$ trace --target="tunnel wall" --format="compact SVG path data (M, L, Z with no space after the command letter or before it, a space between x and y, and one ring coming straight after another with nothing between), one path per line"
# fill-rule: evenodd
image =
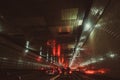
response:
M107 75L111 77L118 78L120 79L120 75L119 77L120 71L119 69L120 65L120 11L119 6L120 1L118 0L110 0L110 2L106 8L103 14L97 23L94 28L91 32L86 42L83 47L83 48L87 49L84 52L84 54L88 55L87 57L89 61L90 58L94 58L103 57L104 60L100 62L97 62L93 65L100 68L107 68L109 69L109 73Z
M25 52L26 48L19 45L14 42L11 41L10 38L2 34L0 34L0 70L5 69L40 69L42 67L49 67L45 61L44 60L44 59L39 60L39 61L37 60L39 56L34 54L33 52L29 50L28 52Z

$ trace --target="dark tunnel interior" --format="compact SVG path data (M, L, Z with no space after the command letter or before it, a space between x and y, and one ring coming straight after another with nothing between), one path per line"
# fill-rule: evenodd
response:
M120 4L120 0L1 0L0 3L0 80L120 80L120 10L119 6Z

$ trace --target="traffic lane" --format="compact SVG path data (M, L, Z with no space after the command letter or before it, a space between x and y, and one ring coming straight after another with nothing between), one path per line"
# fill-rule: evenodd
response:
M65 74L67 75L62 74L56 79L54 80L98 80L96 79L91 78L84 74L82 74L78 72L73 72L70 74Z
M97 74L95 75L96 74L92 75L88 74L90 75L76 71L75 71L70 74L62 74L58 77L53 79L54 80L120 80L120 79L116 79L109 77L105 75L100 75Z
M1 71L0 72L0 80L51 80L49 79L53 77L56 75L49 75L44 72L46 71L32 70L3 70Z
M75 71L70 74L65 75L61 75L56 79L54 80L120 80L120 79L116 79L109 77L105 75L89 75L79 72Z

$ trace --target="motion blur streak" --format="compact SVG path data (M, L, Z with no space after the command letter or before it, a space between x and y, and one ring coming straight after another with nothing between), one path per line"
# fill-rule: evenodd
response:
M84 72L87 74L104 74L108 72L108 69L99 69L97 70L85 70Z
M58 75L54 77L49 80L54 80L60 76L61 75Z
M61 52L61 47L59 43L58 48L58 58L60 56Z
M93 74L97 73L93 70L88 70L84 72L87 74Z
M53 50L53 54L55 57L56 53L56 47L54 45Z

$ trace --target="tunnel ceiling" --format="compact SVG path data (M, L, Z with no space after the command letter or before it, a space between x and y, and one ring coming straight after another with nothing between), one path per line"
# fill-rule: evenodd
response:
M81 26L85 16L85 12L87 11L88 5L92 4L87 0L63 0L32 0L18 1L14 0L8 1L10 0L5 0L0 2L0 7L1 23L3 24L1 28L1 35L16 44L22 47L23 47L26 52L29 50L38 55L40 55L42 52L42 55L45 59L48 53L49 56L53 56L53 50L54 46L56 49L58 49L59 44L60 46L61 56L63 56L67 64L73 55L72 53L73 53L77 39L81 35L77 33L82 30ZM56 55L58 51L58 50L56 50Z

